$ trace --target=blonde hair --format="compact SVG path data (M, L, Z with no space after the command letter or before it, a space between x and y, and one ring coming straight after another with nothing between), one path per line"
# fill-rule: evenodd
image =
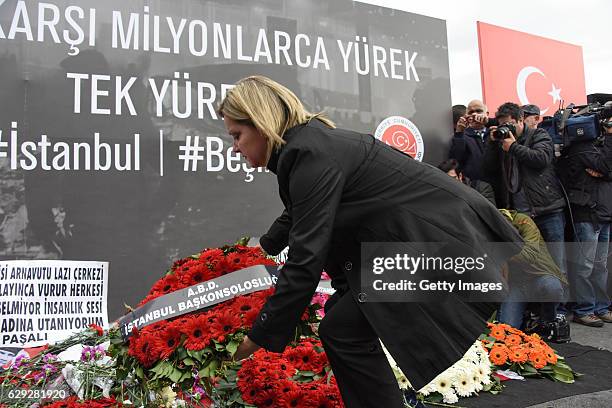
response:
M273 149L279 149L285 142L283 136L287 129L308 122L315 117L331 128L335 127L334 123L321 113L312 113L306 110L300 100L291 90L267 77L261 76L251 76L239 80L233 88L229 90L219 107L218 112L221 117L227 117L240 123L253 126L259 130L266 139L268 147L266 161L268 161Z

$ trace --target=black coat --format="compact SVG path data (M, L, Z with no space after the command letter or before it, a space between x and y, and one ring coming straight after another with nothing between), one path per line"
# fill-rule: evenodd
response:
M562 155L558 163L559 174L567 192L573 216L574 222L608 223L612 221L612 135L604 137L602 141L598 141L594 143L589 141L573 143L563 150ZM586 169L590 169L600 173L602 177L594 177L588 174Z
M293 337L298 320L314 294L323 268L331 275L334 287L341 291L349 291L376 332L417 390L459 360L483 330L492 309L483 304L465 303L455 300L442 303L367 302L360 289L360 254L362 242L446 242L458 247L465 245L477 248L484 242L513 242L511 254L521 251L522 240L516 231L490 203L474 190L454 180L430 165L419 162L368 135L327 127L317 119L290 129L284 135L286 144L271 156L268 168L277 175L280 195L286 210L260 242L265 250L275 253L289 244L289 256L277 282L275 295L271 296L257 318L249 335L254 342L268 350L280 352Z
M531 217L561 211L565 206L565 201L560 182L557 177L553 162L554 154L554 146L551 138L544 129L532 129L525 127L523 132L511 146L508 152L504 152L499 141L488 140L483 161L483 179L491 184L495 192L496 203L499 208L512 208L509 188L516 192L522 190L529 205Z
M456 132L452 138L449 154L449 158L456 159L459 163L461 172L470 179L475 181L482 179L482 161L489 132L486 129L481 137L473 128L468 127L462 132Z

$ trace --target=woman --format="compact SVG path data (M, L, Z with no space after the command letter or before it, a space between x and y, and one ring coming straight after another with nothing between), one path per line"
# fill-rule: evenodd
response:
M290 90L265 77L255 76L240 80L222 102L219 111L234 142L234 148L254 167L265 166L277 176L280 196L286 209L260 241L264 251L274 255L289 244L289 254L273 295L262 309L248 336L240 346L235 357L244 358L261 347L274 352L281 352L294 335L296 324L314 294L323 268L327 271L337 292L329 302L326 315L318 329L346 407L403 407L402 397L391 369L379 344L379 337L417 390L461 358L483 329L490 309L456 300L443 303L368 302L364 293L360 292L360 248L362 242L404 241L409 242L444 242L453 245L479 247L480 242L510 241L520 243L520 238L494 207L476 193L428 165L420 163L368 135L335 128L332 122L319 114L309 113ZM521 245L515 244L512 253L518 252Z

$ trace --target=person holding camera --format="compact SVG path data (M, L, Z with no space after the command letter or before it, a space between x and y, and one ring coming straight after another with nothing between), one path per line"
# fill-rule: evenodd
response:
M499 125L490 127L490 134L483 160L483 176L493 187L498 207L514 210L529 215L537 226L545 241L550 254L562 273L566 275L564 238L565 218L564 213L565 201L561 185L557 177L553 163L554 148L551 137L544 129L530 128L525 125L521 108L515 103L507 102L500 106L495 115Z
M601 137L595 140L583 140L573 141L563 150L559 163L559 169L563 183L567 191L574 223L574 242L571 246L571 261L568 266L571 289L575 304L573 305L574 321L590 327L602 327L604 322L612 323L612 313L609 309L610 301L607 291L607 281L608 277L607 262L610 238L610 225L612 221L612 117L605 117L601 122L603 130Z
M566 273L565 264L564 236L565 220L564 213L565 201L561 186L556 174L553 162L554 149L551 137L545 130L537 128L533 129L525 125L521 109L516 103L508 102L501 105L496 113L498 125L490 127L490 135L483 159L483 178L493 186L498 207L512 209L531 216L545 239L550 253L562 272Z
M466 114L459 118L455 126L455 132L451 142L451 146L449 154L449 159L456 159L465 176L474 181L482 179L481 175L482 159L485 148L487 134L488 110L482 101L478 100L473 100L468 104Z

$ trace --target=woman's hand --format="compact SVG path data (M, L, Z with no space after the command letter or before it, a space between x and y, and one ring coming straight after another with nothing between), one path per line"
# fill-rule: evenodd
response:
M244 359L248 357L260 348L260 347L246 336L245 336L242 342L239 346L236 352L233 357L236 361Z

